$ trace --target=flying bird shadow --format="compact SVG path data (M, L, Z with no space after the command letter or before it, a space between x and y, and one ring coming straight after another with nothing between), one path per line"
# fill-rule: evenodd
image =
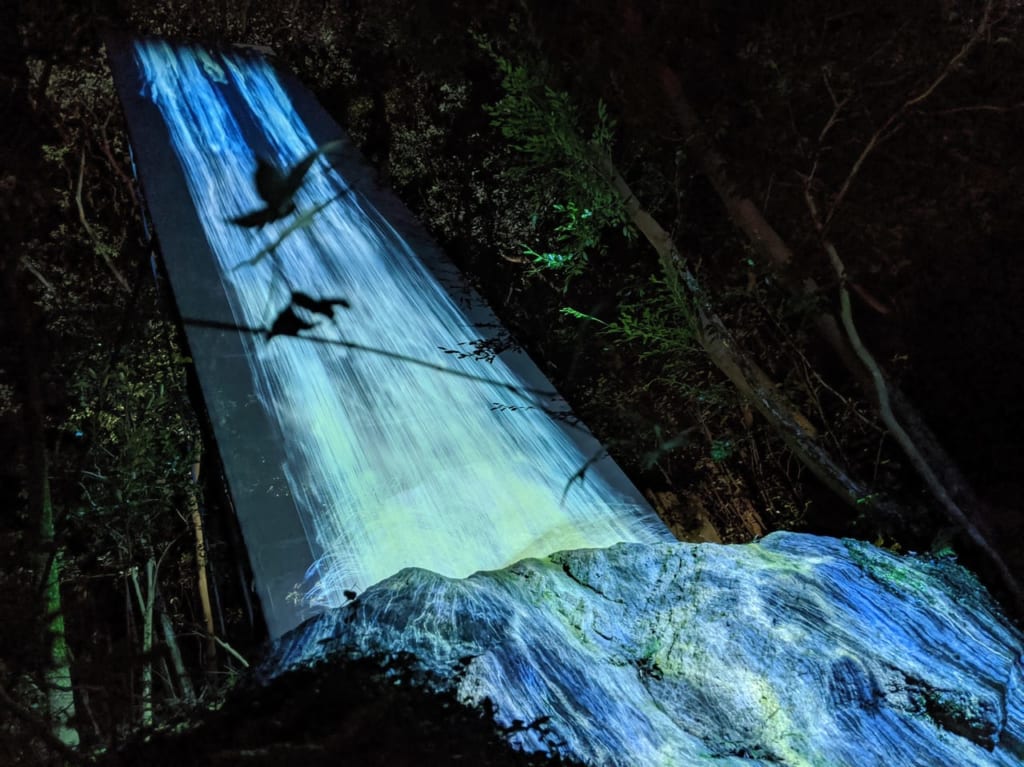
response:
M321 155L334 153L341 149L343 142L338 139L319 146L287 170L282 170L264 157L258 157L254 177L255 189L266 205L248 213L226 219L229 222L245 228L261 228L267 224L284 218L296 211L294 197L302 185L308 172L317 158Z
M276 336L288 336L299 337L299 331L310 330L318 326L323 317L333 320L335 308L339 307L347 309L352 306L346 298L337 298L315 299L303 292L293 291L288 305L280 311L267 332L268 340ZM312 315L311 319L304 318L302 314Z

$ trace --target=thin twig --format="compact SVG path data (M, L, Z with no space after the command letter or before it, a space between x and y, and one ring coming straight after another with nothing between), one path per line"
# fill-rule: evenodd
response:
M818 137L818 144L822 143L828 133L838 121L839 115L842 109L848 101L850 97L846 97L840 102L836 104L832 113L826 122Z
M249 668L250 666L249 662L244 659L232 646L218 636L214 635L213 637L216 642L231 655L237 659L245 668Z
M967 40L960 50L947 64L943 70L930 86L917 96L911 99L904 105L904 109L912 107L926 100L952 72L962 64L975 46L989 31L993 6L993 0L987 0L983 13L982 18L971 37Z
M819 233L819 241L829 258L830 263L839 279L839 290L842 323L852 347L871 377L877 394L879 414L882 421L926 486L952 522L965 532L984 554L996 569L1004 585L1013 597L1018 608L1024 608L1024 589L992 542L990 532L984 528L984 521L972 519L955 501L917 445L897 419L891 407L889 388L882 371L860 337L853 318L846 268L835 247L825 236L825 224L820 218L809 188L805 186L805 200L812 219Z
M762 202L761 209L767 213L768 205L773 188L775 178L775 174L772 173L769 179L766 192ZM678 202L679 195L678 189L676 189L676 196ZM677 210L679 210L678 203L677 204Z
M22 257L21 263L27 271L33 275L37 279L47 292L56 292L54 287L33 264L28 258Z
M75 200L81 224L92 241L94 246L94 251L99 254L114 277L127 293L131 293L131 287L126 279L112 262L109 256L103 249L95 232L87 220L82 200L82 194L85 164L85 152L84 147L81 154L79 173L76 187Z
M135 186L132 181L114 156L110 146L106 131L107 125L115 112L111 111L106 118L100 128L100 134L101 138L100 147L108 161L128 190L128 195L132 202L133 206L137 206L139 202L136 193Z
M888 307L875 297L865 288L859 284L851 281L848 286L855 291L867 305L879 314L888 315L892 312Z
M890 128L912 108L925 101L966 58L990 28L993 0L987 0L981 20L970 37L956 54L947 63L940 74L922 92L906 101L895 111L886 120L874 133L856 160L837 194L831 203L823 221L822 236L826 233L835 215L869 155L892 134L886 135Z
M983 111L989 111L999 113L1003 113L1017 110L1024 109L1024 101L1006 106L1002 106L987 104L983 104L953 108L928 112L931 115L942 115L966 112Z
M833 105L833 111L819 134L817 141L820 149L820 145L824 140L826 136L838 121L840 115L843 109L850 99L849 95L840 100L836 96L829 81L827 70L823 68L822 73L822 78Z

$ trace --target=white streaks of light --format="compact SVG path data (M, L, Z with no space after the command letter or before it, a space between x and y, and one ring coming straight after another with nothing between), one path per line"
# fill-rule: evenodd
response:
M524 394L509 391L525 385L499 358L489 365L440 352L480 336L461 310L390 225L358 194L346 193L316 216L313 225L289 235L275 252L282 279L267 257L253 266L238 266L278 238L287 220L253 231L227 223L224 218L262 207L251 179L256 160L238 120L252 120L279 166L290 166L316 146L268 63L225 54L219 69L199 49L144 41L135 45L148 96L158 107L168 127L198 215L217 262L237 324L265 328L288 302L289 288L318 297L346 297L352 305L308 334L376 349L378 353L288 336L251 335L249 361L262 405L281 428L287 460L285 472L310 543L320 555L309 588L310 602L333 606L344 603L343 590L359 591L409 565L457 577L565 548L603 547L619 541L648 542L673 538L650 510L621 495L592 471L565 492L567 483L588 459L561 427L540 409L494 410L493 403L531 404ZM299 211L308 210L347 189L346 182L320 158L295 198ZM233 104L244 104L250 115L236 115L225 97L231 91ZM436 368L412 365L401 356L422 359Z

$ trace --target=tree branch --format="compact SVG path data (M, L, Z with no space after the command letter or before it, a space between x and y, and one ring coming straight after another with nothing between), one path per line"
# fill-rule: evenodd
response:
M114 170L125 186L133 206L137 207L139 203L135 185L114 156L110 146L106 131L107 124L114 112L110 112L100 128L100 137L101 135L100 147L111 166Z
M995 567L1003 583L1015 600L1019 609L1024 610L1024 589L991 541L991 535L982 521L972 519L953 499L921 451L896 417L891 406L889 389L882 372L873 356L864 344L854 322L845 266L832 242L825 237L824 223L819 216L808 186L804 186L805 200L812 218L819 232L821 243L838 278L842 321L848 337L856 353L870 373L876 389L880 417L930 491L951 521L964 530Z
M851 476L834 460L820 443L814 426L786 399L764 371L744 354L724 323L711 306L695 275L687 267L685 259L670 235L641 204L626 182L608 159L603 159L603 171L620 198L630 219L655 249L671 291L691 303L694 308L698 339L711 360L782 437L798 459L822 482L853 508L860 508L873 495L867 487ZM878 511L889 514L894 511L886 500L873 500L872 505Z
M932 95L951 73L961 65L976 45L988 32L991 27L991 18L994 0L987 0L984 9L982 17L974 31L958 52L947 63L940 74L919 94L910 98L888 117L881 127L876 130L857 158L837 194L833 199L822 222L822 236L826 234L841 204L870 154L893 133L886 135L890 128L912 108L920 104Z
M86 217L82 200L82 196L85 162L85 152L84 147L81 154L79 172L76 187L75 199L80 221L90 239L93 243L95 252L100 256L114 277L126 292L131 293L131 287L126 279L117 268L103 248L99 247L100 243L96 233L88 222Z

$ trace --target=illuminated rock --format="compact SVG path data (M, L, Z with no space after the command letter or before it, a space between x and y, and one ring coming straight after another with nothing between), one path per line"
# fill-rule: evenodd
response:
M458 580L410 568L367 590L348 606L325 613L280 639L263 669L267 675L332 657L406 653L469 701L490 700L499 723L512 729L512 742L531 750L555 747L588 763L623 765L905 765L1020 765L1024 759L1023 641L971 575L951 561L895 556L863 543L778 532L750 545L624 544L607 549L569 551Z

